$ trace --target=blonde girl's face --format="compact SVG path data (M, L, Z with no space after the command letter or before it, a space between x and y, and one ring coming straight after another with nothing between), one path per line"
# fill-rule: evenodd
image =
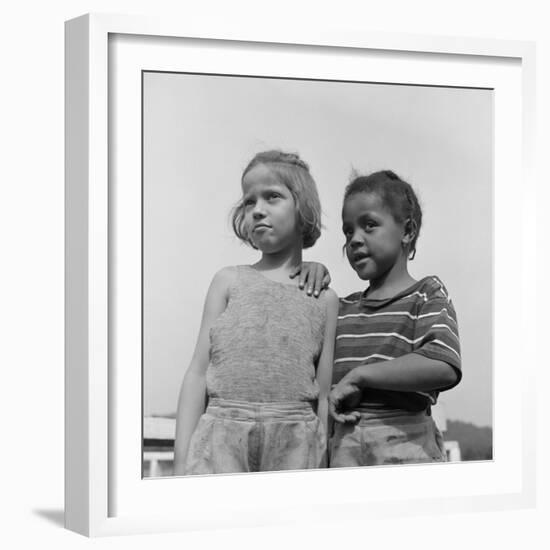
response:
M248 171L242 181L244 213L244 219L250 240L261 252L274 253L295 246L301 239L301 233L298 226L296 203L292 194L286 185L282 183L268 166L259 164Z

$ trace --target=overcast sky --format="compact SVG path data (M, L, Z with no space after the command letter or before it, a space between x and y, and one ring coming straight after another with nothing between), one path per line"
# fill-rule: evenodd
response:
M195 345L205 294L214 273L223 266L256 262L259 254L245 246L232 234L228 214L240 195L241 171L257 151L275 148L296 152L308 163L318 186L323 209L325 230L317 244L305 252L305 258L322 262L330 269L334 290L342 297L365 286L343 257L340 213L343 191L353 169L363 173L389 168L414 185L425 214L415 257L409 267L414 278L435 274L446 284L458 314L464 376L460 386L441 395L440 401L447 417L492 426L492 114L493 94L487 90L176 74L145 73L144 84L144 414L174 414L180 385Z

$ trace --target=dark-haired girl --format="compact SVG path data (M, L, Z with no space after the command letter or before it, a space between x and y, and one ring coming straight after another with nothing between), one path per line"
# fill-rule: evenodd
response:
M342 213L347 259L361 280L370 282L367 288L340 299L333 373L333 388L329 397L329 411L336 421L330 447L330 467L337 467L446 461L446 456L441 435L431 417L430 408L436 401L439 392L454 387L461 379L461 361L456 314L447 290L438 277L429 275L417 281L408 272L408 261L413 259L422 221L421 209L413 188L393 172L387 170L355 178L346 188Z

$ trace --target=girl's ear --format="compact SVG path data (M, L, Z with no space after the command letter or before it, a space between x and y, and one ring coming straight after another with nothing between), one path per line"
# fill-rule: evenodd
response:
M413 220L407 219L404 225L404 234L402 238L402 244L405 246L409 245L413 241L416 234L416 224Z

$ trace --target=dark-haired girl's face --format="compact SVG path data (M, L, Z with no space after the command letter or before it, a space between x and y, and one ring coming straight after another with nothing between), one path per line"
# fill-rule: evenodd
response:
M386 275L407 252L403 247L403 239L405 235L404 224L397 221L377 193L359 192L351 195L345 200L342 214L343 220L343 230L346 240L345 249L350 264L361 279L374 281Z

